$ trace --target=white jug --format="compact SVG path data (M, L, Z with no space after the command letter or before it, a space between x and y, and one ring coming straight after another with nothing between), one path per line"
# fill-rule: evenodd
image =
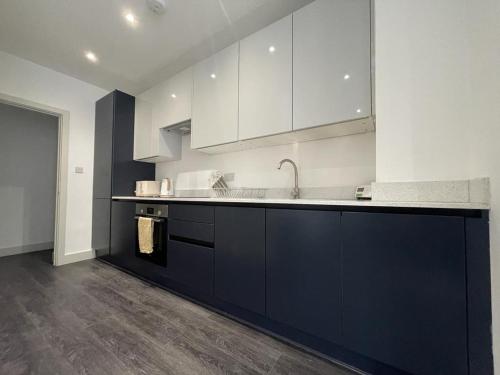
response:
M172 179L168 178L164 178L161 182L160 196L163 197L175 196L174 195L174 190L173 183Z

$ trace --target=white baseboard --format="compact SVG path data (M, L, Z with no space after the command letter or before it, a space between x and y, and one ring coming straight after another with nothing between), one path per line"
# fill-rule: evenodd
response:
M6 248L0 248L0 257L28 253L37 251L53 249L55 243L51 242L47 242L43 243L33 244L27 245L23 245L14 247Z
M95 258L95 254L93 250L89 249L90 250L85 250L77 252L66 254L64 254L62 261L59 265L63 265L76 262L87 260Z
M0 248L0 257L22 254L39 251L53 249L55 243L51 242L47 242L45 243L33 244L13 247L7 248ZM95 254L93 250L89 249L90 250L85 250L68 254L64 254L62 261L60 265L62 265L81 261L95 258Z

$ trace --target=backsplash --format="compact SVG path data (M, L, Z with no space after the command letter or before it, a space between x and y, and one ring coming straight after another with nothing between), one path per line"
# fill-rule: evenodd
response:
M375 132L287 145L275 146L213 155L190 149L190 136L184 136L182 142L182 159L178 161L160 163L156 164L156 180L166 177L175 179L179 172L208 169L217 169L223 172L229 185L237 187L286 188L293 186L293 169L287 164L281 170L277 170L278 162L284 158L290 158L296 162L299 170L299 184L301 188L310 187L351 186L367 184L375 180Z

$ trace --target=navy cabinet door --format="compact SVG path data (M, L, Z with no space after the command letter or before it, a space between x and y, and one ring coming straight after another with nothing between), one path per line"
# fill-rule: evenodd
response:
M169 240L167 254L168 263L167 268L168 277L173 280L185 286L194 292L209 295L213 295L213 285L214 281L213 272L213 266L214 262L213 253L213 248L198 245L174 240Z
M109 255L110 237L110 220L111 200L107 197L102 199L93 199L92 218L92 247L95 251L97 257Z
M459 375L467 373L465 250L464 219L460 217L366 213L343 213L342 218L343 248L343 331L347 347L374 359L414 374L450 374Z
M135 235L136 231L135 230L136 221L134 220L135 214L135 202L128 202L112 201L111 218L111 238L110 255L118 261L120 261L120 265L127 267L127 265L133 264L135 261L135 246L136 242Z
M95 128L94 151L93 198L111 198L112 155L112 142L113 132L114 110L114 97L111 93L96 102L95 113Z
M341 258L340 213L331 211L319 211L276 209L268 209L266 220L267 288L267 311L269 318L294 327L313 335L334 342L339 342L341 334Z
M231 207L216 207L215 214L215 295L222 300L263 315L265 314L265 209L261 208Z

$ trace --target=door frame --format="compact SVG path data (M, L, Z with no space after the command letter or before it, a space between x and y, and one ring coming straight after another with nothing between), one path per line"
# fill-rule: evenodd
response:
M53 265L58 266L64 264L64 255L66 227L67 201L68 169L68 156L70 115L69 111L24 99L0 93L0 103L22 108L54 116L58 118L58 145L57 168L56 195L54 243L53 260Z

